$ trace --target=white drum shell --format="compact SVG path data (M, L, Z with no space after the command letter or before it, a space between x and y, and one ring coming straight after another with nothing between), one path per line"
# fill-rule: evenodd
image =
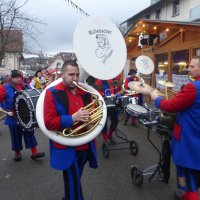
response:
M79 83L81 86L93 93L97 94L99 97L99 99L103 101L103 118L102 118L100 123L95 127L91 133L86 134L86 135L74 138L69 138L58 135L57 135L55 131L51 131L46 128L44 121L44 100L46 91L48 88L53 86L61 82L63 80L60 78L49 85L41 94L37 102L36 109L36 116L38 124L40 128L47 137L56 142L63 145L68 146L77 146L85 144L91 141L95 138L96 138L103 128L107 118L107 110L106 105L103 98L101 96L95 89L88 85L83 83Z
M135 104L128 104L127 107L126 111L131 115L133 116L140 117L146 116L148 112L147 109L139 105Z

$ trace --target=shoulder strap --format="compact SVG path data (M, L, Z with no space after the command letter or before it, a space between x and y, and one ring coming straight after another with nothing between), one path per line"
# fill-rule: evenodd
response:
M69 106L69 101L65 91L61 91L57 92L58 91L52 91L53 94L59 102L63 105L65 106L63 107L65 107L67 112L68 112Z

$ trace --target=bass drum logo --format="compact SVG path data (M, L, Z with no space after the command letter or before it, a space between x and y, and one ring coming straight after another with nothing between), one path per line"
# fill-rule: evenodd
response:
M98 58L102 58L102 63L105 64L107 59L112 55L113 51L112 47L111 47L110 43L106 34L97 34L96 37L97 44L98 46L95 52L95 54Z

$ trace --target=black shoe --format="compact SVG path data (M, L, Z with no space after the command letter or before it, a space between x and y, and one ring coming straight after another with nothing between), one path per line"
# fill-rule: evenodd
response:
M21 154L15 154L14 159L14 161L18 162L21 161Z
M183 191L177 190L178 191L174 191L174 199L177 200L184 200L184 197L183 199L184 192Z
M31 159L34 160L38 158L41 158L45 156L45 153L43 152L38 152L38 153L31 155Z

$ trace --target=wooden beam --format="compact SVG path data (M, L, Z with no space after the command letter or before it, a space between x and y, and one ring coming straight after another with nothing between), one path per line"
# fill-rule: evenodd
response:
M180 34L180 30L179 30L173 34L166 39L162 42L159 44L159 47L163 46L165 44L171 40L175 37Z

